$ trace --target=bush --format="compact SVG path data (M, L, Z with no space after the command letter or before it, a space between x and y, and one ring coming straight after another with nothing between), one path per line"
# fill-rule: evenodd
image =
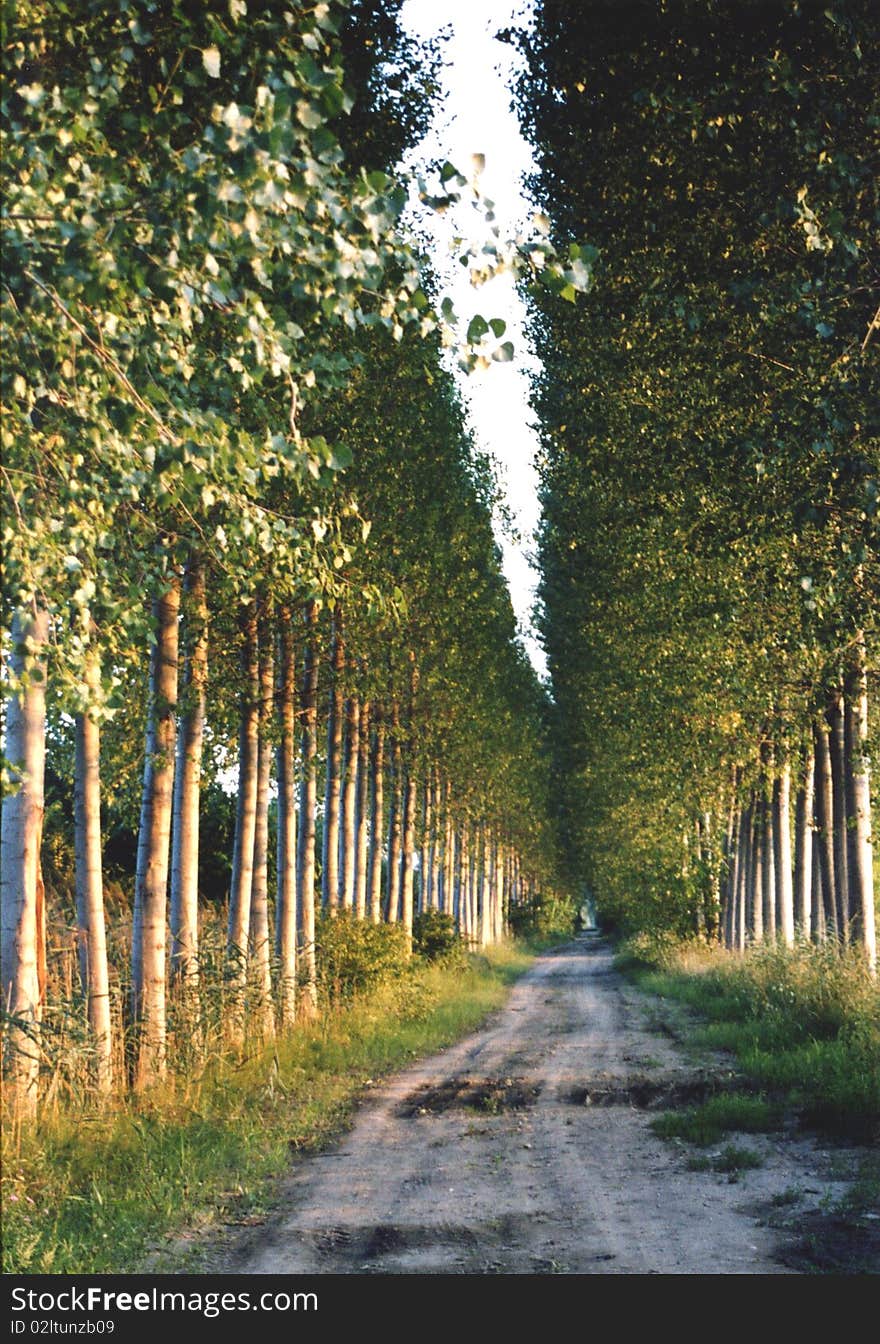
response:
M326 1001L333 1003L351 1000L355 995L381 986L405 974L409 963L406 934L402 926L381 924L356 919L349 911L341 911L333 915L322 915L316 922L316 961L319 992Z
M415 917L413 924L413 951L427 961L450 961L464 956L464 948L453 919L450 915L429 909L422 912Z

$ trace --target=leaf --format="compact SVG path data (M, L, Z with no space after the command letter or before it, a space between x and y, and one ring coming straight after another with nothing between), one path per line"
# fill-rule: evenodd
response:
M489 320L489 324L495 337L500 339L504 334L506 330L506 322L499 318L493 318Z
M210 78L219 78L221 66L221 59L219 50L215 45L202 50L202 62L205 69Z
M477 314L471 320L468 326L466 339L469 344L477 344L489 331L489 325L481 315Z
M514 356L514 346L512 341L506 341L492 353L492 361L503 363L510 362Z

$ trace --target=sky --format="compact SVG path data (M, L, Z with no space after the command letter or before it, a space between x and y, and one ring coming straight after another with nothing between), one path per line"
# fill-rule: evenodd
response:
M444 102L439 105L427 138L408 159L410 164L448 159L469 176L474 153L486 156L480 186L493 203L503 237L526 224L533 209L522 193L522 176L532 169L532 158L511 105L511 84L520 60L512 46L495 40L494 34L506 27L527 23L528 4L504 0L404 0L400 21L410 34L426 39L442 31L452 34L442 47ZM474 314L505 319L516 353L511 364L495 364L487 371L461 376L460 382L478 447L497 461L500 482L519 540L512 539L498 522L496 530L515 613L523 629L526 648L540 676L546 673L545 658L530 626L537 573L528 560L539 515L536 473L533 462L538 444L528 397L528 370L536 365L521 328L525 312L510 277L499 277L478 290L471 289L463 269L449 255L449 241L456 230L455 212L419 220L436 237L435 266L463 324ZM458 222L463 235L473 237L474 215L468 206Z

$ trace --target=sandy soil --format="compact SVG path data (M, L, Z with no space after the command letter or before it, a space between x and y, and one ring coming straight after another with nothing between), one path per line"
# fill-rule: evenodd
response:
M382 1273L775 1274L796 1272L802 1262L790 1253L793 1237L846 1189L833 1153L800 1135L730 1137L760 1152L763 1166L734 1176L686 1169L687 1147L658 1139L649 1128L652 1115L674 1103L698 1098L723 1079L724 1064L715 1056L709 1073L650 1022L651 1003L614 973L610 948L589 933L559 951L542 956L513 990L506 1006L480 1032L385 1082L366 1097L350 1132L331 1151L297 1160L273 1218L224 1249L222 1268L230 1273ZM785 1230L768 1225L779 1209L787 1210Z

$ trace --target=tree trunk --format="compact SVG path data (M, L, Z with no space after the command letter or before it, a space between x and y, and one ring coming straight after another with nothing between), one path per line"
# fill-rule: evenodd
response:
M365 699L361 706L355 806L355 840L354 905L356 917L363 920L367 913L367 889L369 825L370 704Z
M271 737L274 708L274 672L273 643L267 620L262 619L259 631L259 736L253 870L249 932L251 960L250 989L253 1001L249 1006L248 1016L264 1040L274 1032L274 1022L271 976L271 940L268 905L269 807L273 750Z
M2 877L0 881L2 920L2 1004L10 1016L4 1042L3 1067L7 1096L14 1113L22 1119L36 1114L40 1057L40 1027L45 981L42 942L44 899L40 857L44 804L46 656L49 631L48 612L35 604L33 610L16 612L12 620L10 670L12 678L24 677L24 687L7 701L5 754L12 780L19 785L18 791L4 799L2 811Z
M855 861L851 878L852 904L851 911L855 936L864 950L872 974L876 974L877 959L873 879L870 784L870 768L866 745L869 733L867 679L863 636L860 635L856 645L857 661L847 680L847 711L852 749L848 764L851 772L851 788L854 805L854 847Z
M279 970L279 1021L282 1030L293 1026L296 1010L296 926L297 904L296 877L296 828L295 781L296 669L292 617L289 607L283 607L279 614L279 664L278 695L279 741L277 752L278 821L277 826L277 884L275 946Z
M371 754L370 791L370 841L368 883L369 901L369 918L376 924L382 919L382 868L384 821L384 725L380 711L376 710L374 714L374 727Z
M341 876L340 897L342 907L350 912L354 909L355 901L356 866L356 813L357 775L360 752L360 700L356 695L348 699L346 718L347 727L342 805L342 825L340 841L340 860Z
M795 872L794 883L795 923L800 936L809 939L812 925L813 840L814 782L814 761L812 745L807 750L803 770L802 781L797 791L796 799Z
M403 803L402 757L399 736L399 710L397 702L393 702L391 725L391 795L389 811L388 867L387 878L387 906L386 917L389 923L396 923L400 917L401 859L401 830Z
M453 878L455 858L454 853L454 827L451 809L451 782L447 779L444 784L443 792L444 800L444 831L441 900L441 911L451 918L454 914L453 897Z
M763 909L763 896L764 884L763 880L766 830L764 825L765 815L765 804L763 798L759 796L756 800L754 808L753 836L752 883L750 910L750 930L752 941L758 943L763 942L764 932Z
M417 787L413 765L407 767L403 793L403 809L402 842L403 848L401 890L401 922L404 928L408 947L412 945L414 878L415 831L415 817L417 806Z
M341 609L337 609L334 619L331 646L331 683L329 691L327 741L327 768L324 809L322 880L322 901L324 908L333 913L338 908L339 888L339 865L338 867L343 719L343 689L342 684L345 660Z
M734 794L730 802L725 839L724 862L724 876L721 919L722 923L722 940L725 947L731 950L735 945L736 895L738 880L740 853L739 841L740 817Z
M838 923L838 932L845 944L849 941L849 912L850 906L846 793L846 758L843 698L840 691L835 691L826 712L826 719L830 728L829 737L832 789L835 909Z
M738 878L735 946L739 953L744 953L749 935L749 916L748 911L753 845L753 809L751 801L741 813L740 826L740 862Z
M818 844L825 931L825 936L837 940L839 933L836 904L835 856L834 843L834 813L831 756L828 725L822 721L817 721L815 728L815 808L816 840Z
M457 901L457 914L460 931L465 943L470 944L472 933L470 922L469 895L470 879L470 849L469 822L465 818L461 825L458 848L459 856L458 894Z
M259 729L260 695L256 604L252 602L247 606L241 621L241 662L243 683L240 707L239 770L236 823L229 907L227 949L230 989L230 1033L233 1040L239 1042L243 1039L245 1024L245 1001L258 789L259 785Z
M174 789L170 908L171 954L171 979L182 986L189 998L198 988L198 880L200 785L205 721L208 648L208 611L206 602L204 569L197 557L189 564L184 582L184 625L186 648L182 713L178 739Z
M776 891L775 868L775 835L774 812L772 801L765 796L762 800L762 826L763 830L762 859L763 932L766 939L774 940L776 936Z
M167 892L176 736L175 712L177 703L179 582L174 582L165 594L154 603L156 633L151 655L149 707L133 918L132 971L132 1021L135 1031L134 1085L140 1089L163 1077L166 1070L166 1010L165 979Z
M786 760L780 769L779 776L774 785L774 834L776 846L776 886L778 897L779 917L778 926L785 945L791 947L794 943L794 905L790 823L790 765Z
M301 705L302 747L302 772L300 790L299 848L297 854L297 906L300 924L300 979L299 1014L305 1019L313 1018L317 1011L317 982L315 952L315 821L317 785L317 690L318 676L316 654L314 645L317 622L317 604L313 599L306 606L306 634Z
M419 876L419 912L430 909L431 865L431 835L433 827L433 804L430 780L430 772L428 770L422 790L422 843L420 849Z
M77 716L75 730L75 851L78 942L81 980L87 1008L87 1017L94 1053L94 1081L99 1092L106 1093L112 1089L112 1036L102 866L100 781L100 729L96 720L86 711ZM85 681L92 691L97 691L100 683L99 665L94 654L89 654Z

